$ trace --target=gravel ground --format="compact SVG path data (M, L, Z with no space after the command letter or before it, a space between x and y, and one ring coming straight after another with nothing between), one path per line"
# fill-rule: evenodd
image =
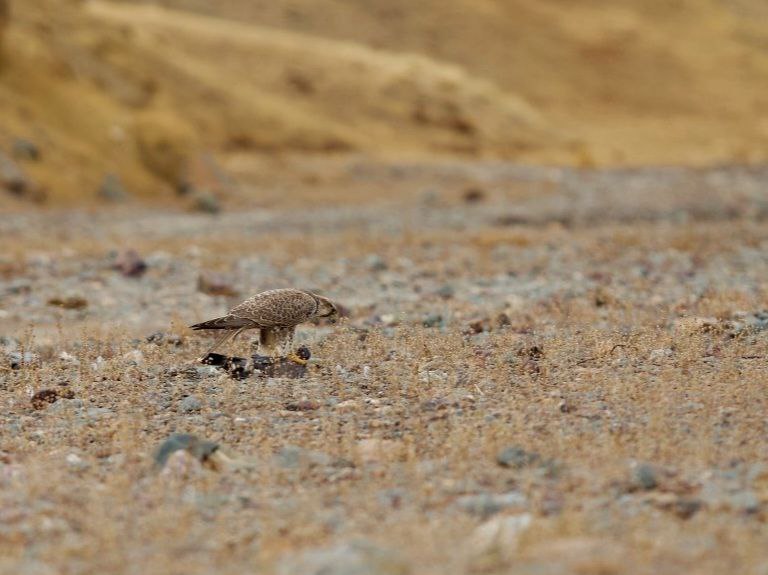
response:
M92 212L23 212L0 218L0 438L0 572L20 574L77 573L205 573L358 574L767 572L768 469L766 395L768 236L764 195L768 171L726 167L705 171L674 169L592 172L479 164L414 166L344 165L334 182L349 196L359 181L393 191L389 202L256 208L209 217L136 208ZM307 325L296 339L314 350L306 378L235 378L195 361L210 341L184 326L215 316L253 292L288 285L313 289L342 303L347 317L339 326ZM231 353L248 354L247 340L230 346ZM170 438L160 465L156 449Z

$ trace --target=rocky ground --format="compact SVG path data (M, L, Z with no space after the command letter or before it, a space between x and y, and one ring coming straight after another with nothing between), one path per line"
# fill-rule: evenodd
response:
M523 168L497 163L370 165L356 162L337 165L332 178L313 178L311 164L293 197L275 197L216 215L176 213L132 206L91 212L16 212L0 219L0 572L9 574L106 573L450 574L455 573L767 573L768 468L766 398L768 236L765 170L740 168L589 171ZM216 315L252 292L287 285L310 288L340 301L347 316L339 326L307 325L297 339L314 351L305 378L234 378L196 361L211 340L184 327ZM377 204L354 198L375 189L388 191ZM228 351L247 355L248 342L240 341Z

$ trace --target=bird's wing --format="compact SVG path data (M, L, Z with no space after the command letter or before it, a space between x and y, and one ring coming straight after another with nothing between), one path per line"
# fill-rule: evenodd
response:
M310 294L294 289L280 289L264 292L252 297L230 310L230 315L251 320L261 327L267 328L271 327L294 326L304 322L313 317L317 309L317 302Z

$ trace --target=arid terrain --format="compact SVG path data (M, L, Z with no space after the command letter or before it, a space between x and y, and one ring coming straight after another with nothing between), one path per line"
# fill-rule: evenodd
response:
M768 574L768 123L768 9L758 0L447 0L295 1L289 0L0 0L0 575L477 575ZM189 330L258 291L288 285L308 289L338 301L345 317L337 324L301 325L296 339L313 353L303 377L252 375L244 380L199 360L216 335ZM221 351L246 359L253 350L246 336Z
M1 221L0 331L5 358L0 377L2 444L0 455L0 572L9 574L106 573L450 574L455 573L766 573L768 499L766 396L768 233L765 170L739 168L588 171L513 167L505 164L397 165L338 164L337 188L353 190L358 179L390 191L391 199L363 205L263 208L213 216L128 208L92 212L19 213ZM339 326L307 325L298 337L314 351L306 378L235 378L196 361L211 340L184 326L217 315L249 293L284 284L303 286L338 299L347 316ZM201 451L178 452L159 470L153 456L172 433L190 433L220 446L214 456L200 464ZM248 355L246 340L228 350ZM433 182L417 194L408 183Z

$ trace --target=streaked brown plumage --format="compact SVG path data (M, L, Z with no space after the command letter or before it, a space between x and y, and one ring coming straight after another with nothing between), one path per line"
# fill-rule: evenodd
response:
M252 329L260 329L260 353L267 355L286 354L290 352L296 326L316 317L326 317L333 320L339 315L335 304L326 298L319 296L308 291L291 288L284 288L266 291L255 295L234 307L224 316L190 326L193 330L227 330L208 352L210 353L245 330Z

